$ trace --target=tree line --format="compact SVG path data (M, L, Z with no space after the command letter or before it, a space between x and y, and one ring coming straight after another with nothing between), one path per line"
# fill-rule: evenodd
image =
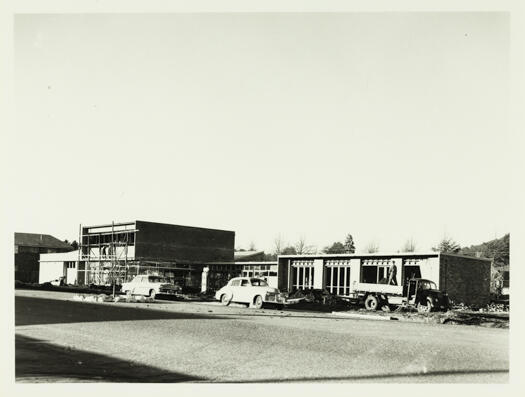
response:
M449 236L444 236L432 249L434 252L451 253L477 257L493 258L495 266L509 265L510 238L510 234L506 234L501 238L468 247L463 247ZM356 251L356 246L352 234L347 234L344 241L335 241L330 245L318 250L316 246L308 244L303 235L295 244L286 243L280 234L274 240L274 246L272 252L265 254L265 260L270 261L276 260L278 255L287 255L324 254L354 254ZM413 238L408 238L397 252L417 252L417 245ZM367 253L378 253L381 247L377 241L372 241L364 246L362 252ZM249 250L256 250L254 242L250 243ZM239 249L236 251L244 251L244 249Z
M449 253L453 253L476 257L493 258L495 267L507 266L510 261L510 234L508 233L501 238L492 240L476 245L472 245L468 247L462 247L449 236L444 236L432 250L436 252ZM319 251L314 245L308 244L304 236L301 236L295 244L286 243L280 234L274 240L274 246L272 252L265 254L265 260L270 261L276 260L278 255L298 255L324 253L325 254L352 254L356 252L356 247L352 234L347 234L343 242L337 241ZM418 247L411 237L401 246L398 252L416 252ZM368 253L377 253L380 249L378 241L372 241L364 246L363 252ZM71 242L64 240L64 242L71 245L74 250L78 249L79 245L75 239ZM256 247L254 242L251 242L248 250L255 251ZM246 251L243 249L237 249L237 251Z

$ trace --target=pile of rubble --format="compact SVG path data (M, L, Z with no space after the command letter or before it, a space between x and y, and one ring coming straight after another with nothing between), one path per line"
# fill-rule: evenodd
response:
M150 303L155 301L151 298L148 297L137 295L138 296L118 295L114 297L112 295L102 294L94 295L78 294L73 296L73 301L88 302L92 303L115 302L113 303L121 302L132 303L145 302Z
M488 305L485 310L486 311L490 313L494 313L509 312L509 305L507 304L502 304L492 303Z
M469 312L492 313L509 313L509 305L502 303L495 303L493 302L484 307L473 306L469 306L462 303L456 304L451 304L451 310L455 311L464 312Z
M287 300L299 300L306 303L310 306L313 305L321 307L331 308L340 307L346 307L350 304L347 301L334 294L331 294L328 290L324 289L309 289L305 290L297 290L292 293L288 295ZM299 307L298 305L293 307Z

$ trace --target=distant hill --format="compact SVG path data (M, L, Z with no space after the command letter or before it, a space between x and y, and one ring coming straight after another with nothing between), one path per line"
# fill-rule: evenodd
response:
M510 239L510 234L505 234L502 238L496 239L477 245L473 245L469 247L463 247L459 252L460 254L472 256L480 256L488 258L494 258L494 265L498 267L508 265L509 263Z

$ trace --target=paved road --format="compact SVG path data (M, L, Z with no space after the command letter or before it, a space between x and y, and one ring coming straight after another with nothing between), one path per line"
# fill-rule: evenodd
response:
M344 319L313 313L295 313L177 302L137 304L119 302L103 304L74 302L71 294L51 292L16 290L16 382L82 381L127 382L360 382L472 382L489 383L508 382L508 330L481 327Z

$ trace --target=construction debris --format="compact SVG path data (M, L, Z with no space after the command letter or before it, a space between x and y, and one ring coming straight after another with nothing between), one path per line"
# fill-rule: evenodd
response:
M345 302L342 299L334 294L332 294L325 289L311 289L309 290L297 290L288 296L288 300L302 299L306 302L320 304L330 306L334 306L343 302Z
M456 304L451 305L451 310L461 312L465 311L472 312L477 312L484 313L482 312L495 313L509 313L509 303L495 303L493 302L484 307L468 306L462 303Z
M133 303L150 303L154 302L154 299L147 297L139 295L135 296L120 296L118 295L114 297L111 295L104 294L94 295L76 294L78 295L74 295L72 299L75 301L94 303L98 303L111 302L116 303L120 302Z

